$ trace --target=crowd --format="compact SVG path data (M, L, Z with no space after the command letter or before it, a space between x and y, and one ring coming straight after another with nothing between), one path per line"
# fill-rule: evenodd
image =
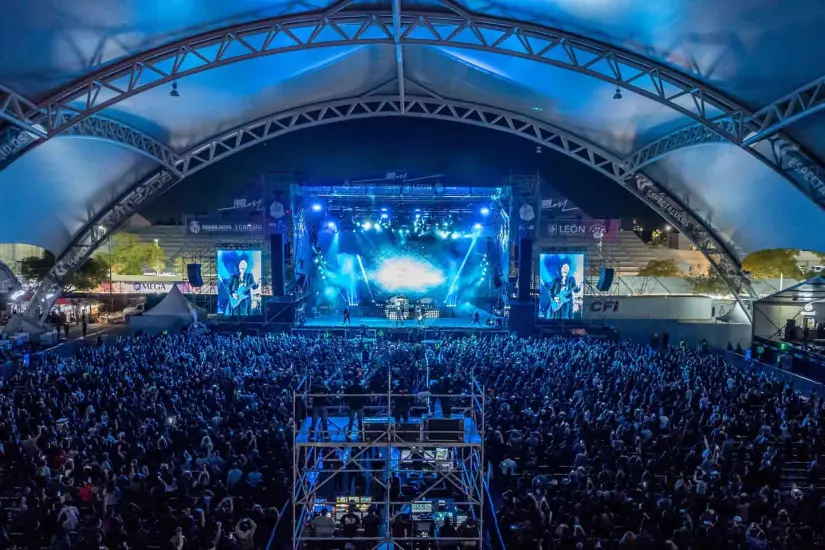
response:
M717 355L700 350L574 339L467 338L424 344L313 339L289 335L249 336L202 333L122 338L82 347L74 357L40 356L5 380L0 395L0 494L7 514L0 521L0 550L12 544L60 550L133 548L247 550L265 547L274 521L290 492L293 418L292 391L305 376L314 392L333 393L363 383L364 391L386 391L387 368L410 393L424 390L427 378L440 394L462 393L474 376L486 390L487 429L485 446L497 507L499 527L508 549L687 548L825 548L825 502L818 487L821 399L796 394L789 387L730 367ZM782 466L788 459L808 462L808 484L780 491ZM449 400L438 405L449 413ZM300 418L318 411L299 411Z
M825 548L825 503L820 485L821 396L801 396L784 384L728 366L722 356L684 347L655 348L639 344L550 339L528 341L507 339L474 343L458 341L442 348L443 364L471 371L489 390L487 456L497 469L492 485L503 494L497 518L508 548L570 548L677 549L700 548ZM800 486L782 487L782 465L789 460L807 462L808 479Z

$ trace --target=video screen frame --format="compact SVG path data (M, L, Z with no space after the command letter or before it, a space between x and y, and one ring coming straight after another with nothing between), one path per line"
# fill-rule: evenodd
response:
M263 269L263 256L261 248L229 249L217 248L216 253L216 268L218 284L217 314L222 317L247 317L261 314L261 293Z
M539 252L537 260L537 269L539 285L539 302L537 310L537 315L540 320L551 321L579 320L583 319L583 300L586 277L586 252L582 250L565 250L563 251L545 251Z

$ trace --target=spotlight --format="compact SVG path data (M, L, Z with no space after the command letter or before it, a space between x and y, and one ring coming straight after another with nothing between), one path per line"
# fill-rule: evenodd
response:
M331 221L329 222L328 222L327 226L329 229L334 230L337 228L335 223Z
M479 230L482 229L482 225L479 223L477 223L473 225L473 229L475 230Z
M456 232L455 232L451 234L451 238L454 240L458 239L460 235Z
M311 208L313 212L318 212L322 210L322 208L321 204L316 203L312 205Z
M449 237L450 233L447 231L441 231L440 230L439 235L442 239L446 239Z
M481 208L480 213L484 216L488 216L490 213L490 209L486 207L482 207L484 208Z
M385 207L382 207L381 210L381 212L386 212L389 210Z
M375 228L376 232L380 232L379 233L382 231L382 226L380 224L376 223Z
M367 222L363 222L362 227L365 230L369 230L372 228L372 224L368 221Z
M169 95L172 97L176 97L174 98L180 97L180 93L178 91L177 86L178 88L177 82L173 82L172 85L172 89Z
M618 100L622 99L622 95L621 90L618 86L613 97L614 100Z
M382 219L387 219L389 217L388 214L384 213L382 213L381 216Z

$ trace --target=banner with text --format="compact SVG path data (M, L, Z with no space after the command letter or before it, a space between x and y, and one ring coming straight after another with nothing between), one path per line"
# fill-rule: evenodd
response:
M542 237L562 240L566 238L591 238L596 240L600 239L607 242L618 242L619 238L620 224L619 220L601 219L577 218L575 219L555 219L542 223L543 230L541 234Z
M188 282L120 282L116 281L111 284L111 293L118 294L164 294L169 292L175 284L181 292L185 294L193 292ZM110 283L105 282L91 292L94 293L110 293Z

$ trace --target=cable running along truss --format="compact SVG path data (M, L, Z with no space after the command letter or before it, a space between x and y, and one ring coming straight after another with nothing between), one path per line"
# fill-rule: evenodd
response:
M364 118L404 116L453 121L501 131L522 137L577 160L617 182L645 203L685 236L705 255L739 301L742 294L752 300L757 296L742 273L740 263L703 220L640 171L635 174L629 173L619 159L596 146L569 133L529 117L487 106L435 97L407 95L404 109L398 96L369 95L305 106L268 116L217 136L180 155L174 163L174 171L163 169L137 185L131 192L111 206L91 224L58 260L47 280L60 288L99 245L99 240L94 239L96 232L108 233L116 230L141 204L161 194L182 179L240 151L291 132L332 123ZM56 300L56 292L43 290L32 303L33 308L50 294ZM749 315L750 309L744 302L740 302Z
M106 67L63 89L36 106L14 94L0 90L0 115L7 120L46 139L64 132L80 121L139 93L193 74L236 62L275 54L322 47L374 44L387 44L395 47L399 74L403 73L402 47L420 45L448 47L485 51L527 59L587 75L626 89L669 107L708 128L740 147L752 145L754 136L767 136L764 122L772 117L761 111L756 115L712 88L667 66L588 38L541 26L470 13L449 0L441 0L446 12L401 11L399 0L392 9L350 10L342 9L353 2L344 2L328 10L244 23L181 40ZM825 169L789 137L776 134L795 150L794 159L777 165L785 177L819 204L825 205ZM769 165L771 159L756 155Z

